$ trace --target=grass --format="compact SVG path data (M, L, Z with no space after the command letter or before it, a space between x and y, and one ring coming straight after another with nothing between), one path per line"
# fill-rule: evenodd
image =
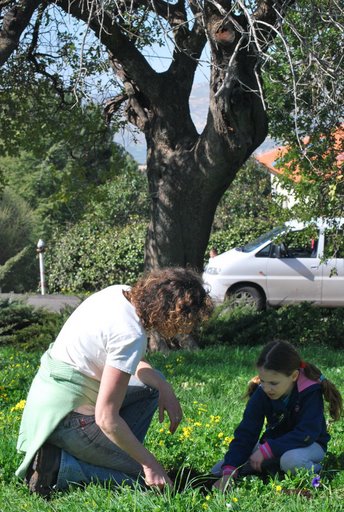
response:
M84 489L75 488L64 494L57 494L49 503L37 496L29 495L28 490L13 475L21 457L16 453L15 446L22 408L30 383L39 363L40 352L20 352L9 347L0 347L0 512L33 511L59 511L78 512L82 509L87 511L156 512L164 511L179 512L223 512L227 510L251 512L281 511L296 512L343 511L344 489L344 451L343 420L330 425L331 440L322 475L320 488L312 488L311 477L305 471L293 476L286 475L282 480L272 479L266 483L254 477L246 477L230 491L224 495L216 491L207 493L189 483L182 492L173 491L158 492L153 490L145 491L123 487L116 490L93 484ZM184 408L184 419L174 436L168 433L168 421L160 425L155 418L147 438L147 445L167 469L185 471L189 468L198 473L206 473L224 454L235 427L240 420L245 403L242 397L248 380L254 373L253 363L260 347L214 347L195 352L174 352L167 356L156 354L150 356L151 361L173 384ZM330 379L344 392L344 353L317 346L302 349L303 359L315 362Z

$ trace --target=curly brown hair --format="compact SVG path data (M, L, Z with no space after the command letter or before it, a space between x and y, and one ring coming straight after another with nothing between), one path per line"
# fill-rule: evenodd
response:
M146 329L153 329L157 331L165 338L171 338L177 335L190 333L199 323L207 319L212 312L213 304L205 288L201 277L195 270L176 267L153 270L144 276L134 285L129 293L130 300L143 324Z

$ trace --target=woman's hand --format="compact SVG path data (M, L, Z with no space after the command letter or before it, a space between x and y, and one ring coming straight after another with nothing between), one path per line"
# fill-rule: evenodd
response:
M230 475L224 475L218 480L217 480L213 486L213 487L218 489L222 492L228 491L229 489L230 491L234 484L234 480L232 476Z
M165 381L161 381L159 388L159 421L161 424L164 420L164 414L166 410L170 420L170 425L169 429L171 433L174 433L182 419L183 413L179 401L176 396L171 385Z
M153 487L157 487L160 489L164 488L167 485L172 487L173 483L161 465L154 459L151 464L147 465L143 465L143 467L145 478L145 482L147 486Z
M263 455L259 449L257 449L254 453L253 452L249 458L249 460L250 464L255 471L261 472L261 465L264 460L264 459Z

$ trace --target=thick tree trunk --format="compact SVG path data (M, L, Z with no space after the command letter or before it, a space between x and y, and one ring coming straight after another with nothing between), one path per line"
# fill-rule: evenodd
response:
M207 125L203 133L199 135L195 132L187 109L177 115L171 110L165 109L164 115L159 117L159 123L153 118L146 128L146 136L148 148L147 171L151 201L151 216L146 245L145 262L147 269L151 268L170 265L191 266L201 271L215 211L220 199L245 161L267 136L267 118L260 99L257 93L258 87L253 64L249 61L252 57L247 55L244 63L238 59L228 74L228 56L223 52L217 57L210 85L210 106ZM170 94L171 108L176 104Z

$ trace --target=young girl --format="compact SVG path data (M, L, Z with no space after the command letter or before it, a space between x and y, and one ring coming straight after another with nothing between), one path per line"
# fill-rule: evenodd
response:
M321 469L321 462L325 455L330 436L327 431L324 410L323 397L329 404L329 411L333 420L338 420L342 412L342 398L335 385L325 378L317 367L310 363L302 361L295 347L284 341L272 341L264 347L256 363L259 374L250 381L247 394L250 398L248 402L241 422L235 431L234 438L224 459L213 468L212 473L222 475L214 486L224 490L229 478L235 478L244 464L254 471L261 472L265 465L278 462L281 470L285 472L289 470L293 473L298 468L304 468L317 472ZM266 424L265 432L259 440L265 420Z

